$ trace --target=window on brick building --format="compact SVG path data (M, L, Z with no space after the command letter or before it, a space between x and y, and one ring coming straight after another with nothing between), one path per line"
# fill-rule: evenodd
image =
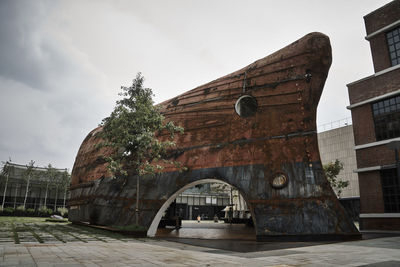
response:
M392 66L394 66L400 64L400 27L395 28L397 29L392 30L386 34L388 45L390 58Z
M374 119L376 140L378 141L398 137L400 137L400 96L397 96L377 102L372 104L373 115Z
M383 170L380 172L381 174L382 192L383 192L384 205L385 212L390 213L395 213L400 212L400 186L398 182L397 175L397 169L386 169L388 170Z

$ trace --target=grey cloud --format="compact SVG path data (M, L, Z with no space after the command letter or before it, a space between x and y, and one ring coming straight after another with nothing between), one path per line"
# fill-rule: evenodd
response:
M35 160L37 164L42 166L48 163L64 168L71 168L77 149L88 131L95 127L105 115L104 108L107 104L107 100L103 95L102 75L74 45L63 33L59 32L54 17L49 17L56 5L53 1L2 1L0 3L0 104L0 160L6 160L10 155L13 160L23 164L31 159Z
M0 34L1 38L0 57L0 76L20 82L38 90L50 90L54 88L54 78L59 74L71 72L76 68L74 62L70 60L59 44L56 37L49 29L48 25L49 23L48 19L55 4L47 1L22 1L4 0L0 2Z
M361 17L389 0L369 0L363 5L349 1L310 1L273 1L198 1L177 0L165 1L141 1L119 0L90 1L0 0L0 160L6 160L10 155L17 163L26 163L32 159L42 166L50 162L55 166L71 168L77 151L83 139L112 109L119 85L128 85L138 70L147 78L146 85L154 89L157 102L173 97L182 92L231 72L275 51L311 31L322 31L331 37L334 59L319 108L318 120L322 122L339 119L349 115L346 109L347 95L345 84L372 73L368 44L363 38L364 30ZM341 13L339 22L336 15Z

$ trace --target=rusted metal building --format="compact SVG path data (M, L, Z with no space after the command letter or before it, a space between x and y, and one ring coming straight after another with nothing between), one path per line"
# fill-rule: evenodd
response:
M80 147L72 172L71 193L69 217L70 221L88 221L95 224L126 225L134 223L137 215L140 224L148 229L147 235L153 236L163 213L181 192L198 184L214 182L224 182L238 189L245 200L253 220L258 240L354 239L361 236L348 217L328 183L322 169L318 148L316 125L316 110L331 63L331 50L329 38L321 33L311 33L280 50L237 71L189 91L163 103L163 113L166 118L184 127L185 133L176 137L175 159L188 168L184 173L169 165L158 175L142 179L138 176L129 178L127 183L110 179L102 156L111 152L95 148L95 144L102 142L98 134L102 129L98 128L90 132ZM137 181L141 182L140 191L137 185ZM140 200L136 206L136 196Z

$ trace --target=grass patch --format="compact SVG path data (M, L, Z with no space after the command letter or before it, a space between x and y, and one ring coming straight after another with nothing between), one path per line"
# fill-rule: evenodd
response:
M124 236L118 233L110 231L83 225L71 224L73 225L68 225L67 227L73 228L79 231L88 232L89 232L96 235L100 235L115 239L125 242L127 241L122 238L126 238Z
M15 228L15 226L13 222L11 222L11 227L13 234L13 236L15 244L20 244L20 242L19 238L18 233Z
M84 232L82 231L79 233L84 234L85 234L91 237L103 242L107 242L107 241L91 233L89 232L91 231L86 231ZM67 230L73 230L75 229L71 227L66 225L62 225L61 227L65 228L68 233L69 231Z
M13 229L15 229L15 231L20 232L25 232L29 231L29 228L25 226L17 226Z
M33 228L28 225L23 224L25 225L25 226L28 230L34 237L39 243L44 243L43 239L36 233L35 232Z
M47 218L37 217L22 217L4 216L0 216L0 223L8 223L13 222L22 223L26 223L45 222L45 219Z
M24 241L26 236L29 240L40 243L49 243L59 241L63 243L81 241L81 242L90 243L90 241L114 242L116 241L127 242L132 238L145 236L147 230L143 227L134 225L124 226L117 226L113 228L99 228L83 225L73 224L65 220L58 223L47 222L45 217L22 217L0 216L1 233L7 232L9 237L9 241L14 241L15 244L19 244Z
M59 237L59 236L48 230L48 225L44 225L34 224L38 227L43 231L53 236L54 236L54 238L61 242L66 243L66 241Z
M61 225L56 225L55 227L60 231L65 234L69 235L82 242L87 243L87 241L83 239L82 239L78 236L68 231Z

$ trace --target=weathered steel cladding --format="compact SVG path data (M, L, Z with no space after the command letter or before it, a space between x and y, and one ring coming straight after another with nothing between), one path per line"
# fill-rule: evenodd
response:
M257 237L261 240L277 236L337 236L354 237L360 234L347 217L322 173L316 135L316 110L331 62L331 50L329 40L324 34L311 33L281 50L240 70L187 92L161 104L164 116L185 128L185 134L176 135L176 147L171 155L188 167L189 171L181 172L169 165L158 176L141 178L140 201L140 223L148 227L163 203L184 186L201 179L214 178L228 183L238 188L246 200L252 214L256 229ZM79 150L72 173L70 221L89 221L100 224L129 224L134 222L136 203L136 177L131 177L126 184L108 178L104 161L100 158L109 151L95 148L95 144L101 141L96 135L100 128L90 132ZM258 106L257 113L244 119L235 113L235 102L243 95L250 95L256 99ZM284 173L288 178L288 185L281 189L275 189L270 185L276 173Z

